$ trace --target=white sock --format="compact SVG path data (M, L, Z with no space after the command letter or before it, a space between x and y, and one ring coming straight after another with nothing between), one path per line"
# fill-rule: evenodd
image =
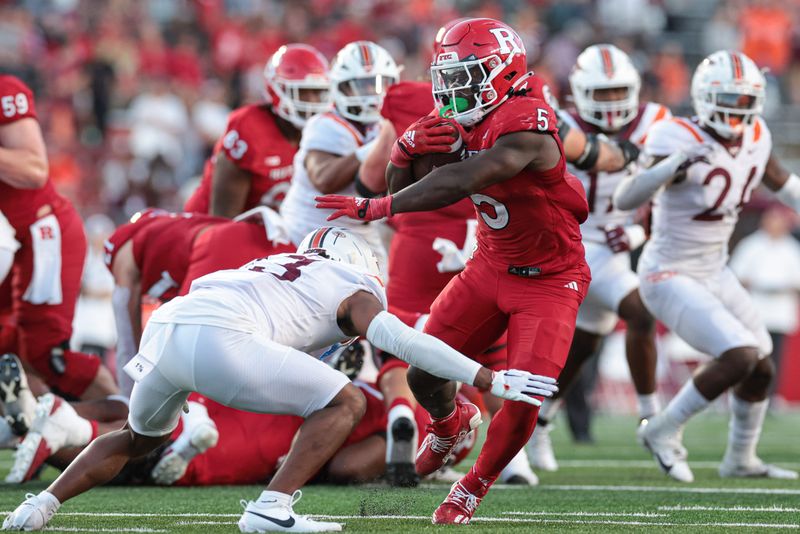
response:
M514 475L522 476L532 482L531 479L536 480L531 468L524 447L511 460L501 472L499 478L501 482L505 482Z
M19 442L19 437L14 434L9 424L4 418L0 417L0 449L14 449Z
M184 427L183 429L183 433L189 433L200 424L208 423L211 420L208 414L208 411L205 405L194 401L189 401L187 404L189 408L188 412L183 412L181 416Z
M258 499L258 502L264 504L270 504L273 500L280 504L291 506L292 495L287 494L275 491L265 490L264 489Z
M681 389L665 408L664 413L672 423L676 426L676 430L682 428L690 418L708 407L710 401L703 396L696 387L693 380L689 380Z
M538 417L540 421L545 421L548 423L552 422L559 410L561 406L561 399L544 399L539 411Z
M36 496L47 503L48 508L54 512L57 511L61 504L59 500L52 494L46 491L42 491Z
M657 393L650 393L652 394L637 395L637 400L639 415L640 419L647 419L658 413L661 409L660 401Z
M748 402L741 399L731 392L730 397L731 416L730 420L728 442L724 460L739 465L746 465L752 462L756 457L756 449L767 410L769 401L765 400L757 402Z

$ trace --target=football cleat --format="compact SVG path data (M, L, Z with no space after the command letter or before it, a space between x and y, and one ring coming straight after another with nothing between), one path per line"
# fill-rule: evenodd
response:
M43 492L39 495L29 494L26 495L26 500L21 504L10 514L5 519L3 523L2 530L16 531L27 531L42 530L58 509L60 504L56 498L47 492Z
M526 455L524 451L520 450L517 454L501 472L499 476L499 481L507 484L535 486L539 484L539 480L536 474L532 471Z
M451 484L460 480L463 475L463 473L457 471L448 465L447 465L425 477L424 480L428 482L438 482L449 483Z
M89 441L91 434L87 437L83 431L86 427L87 421L79 416L71 405L59 397L49 393L40 397L30 430L18 447L14 455L14 462L10 471L5 480L8 483L22 483L31 479L46 460L54 453L65 447L85 446Z
M676 431L667 425L663 413L650 418L646 425L640 425L637 431L637 439L644 448L649 451L662 471L672 478L681 482L690 483L694 481L694 476L687 462L688 453L681 441L681 431Z
M414 461L418 436L413 410L405 405L397 405L390 410L388 416L386 455L386 479L391 486L410 487L416 486L419 481L419 477L415 471Z
M21 362L15 354L7 353L0 356L0 399L5 407L5 417L15 435L20 436L25 435L29 429L35 414L36 400L29 388L26 375Z
M257 501L241 501L244 512L238 523L240 531L244 533L279 532L317 532L342 531L342 525L338 523L316 521L305 516L297 515L293 510L293 505L297 503L302 496L302 492L298 489L292 496L272 491L264 491Z
M447 497L434 512L432 518L432 524L468 524L481 501L481 498L468 491L459 480L452 485L450 492Z
M184 476L190 461L196 456L217 445L219 436L216 426L210 419L198 425L189 433L183 432L169 448L167 448L151 472L151 477L154 483L160 485L172 485Z
M443 433L441 421L435 421L428 425L427 430L428 434L418 450L415 463L416 471L419 475L424 476L434 472L444 466L456 447L469 433L480 425L482 421L480 410L472 403L456 401L456 409L459 422L455 433Z
M541 471L554 472L558 470L558 464L555 457L550 434L553 424L551 423L546 425L537 425L526 447L530 466Z
M798 479L798 472L773 465L765 463L757 457L746 464L736 464L732 462L724 461L720 464L718 471L720 476L724 478L766 478L775 479L794 480Z

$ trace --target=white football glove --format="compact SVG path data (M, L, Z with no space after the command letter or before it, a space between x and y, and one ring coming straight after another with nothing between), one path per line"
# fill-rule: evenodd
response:
M495 372L493 378L490 392L497 397L508 400L525 402L537 406L541 406L542 402L533 396L551 397L559 390L556 384L556 379L547 376L535 375L525 371L511 370Z
M452 241L448 239L437 237L433 243L433 249L443 257L437 264L437 270L441 273L462 271L465 267L467 258L461 249Z

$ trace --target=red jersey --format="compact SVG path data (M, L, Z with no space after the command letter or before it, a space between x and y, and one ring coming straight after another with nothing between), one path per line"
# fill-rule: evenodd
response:
M49 178L43 187L36 189L18 189L0 180L0 209L18 233L23 232L28 232L28 227L47 212L40 213L41 208L48 205L55 210L68 202L64 198L57 194ZM10 75L0 75L0 127L27 118L38 119L35 110L33 92L20 79Z
M216 158L225 156L238 167L252 174L250 188L242 212L260 205L277 208L288 191L293 172L293 161L297 148L284 137L276 122L276 117L267 104L243 106L232 112L229 119L226 132L216 143L211 158L206 162L201 183L184 207L187 212L209 213L213 172Z
M289 244L275 244L268 235L264 225L253 222L237 222L226 220L222 223L214 225L197 238L193 246L186 275L178 295L188 294L192 281L205 275L222 269L235 269L255 259L277 254L296 252L296 247Z
M177 296L188 269L193 243L198 233L209 226L229 221L228 219L201 214L181 213L175 214L160 210L151 210L134 221L121 226L110 236L105 245L105 262L110 270L116 253L128 240L133 240L133 254L135 263L140 272L142 293L165 302Z
M492 112L469 132L466 149L472 154L491 148L500 136L521 131L530 131L550 134L558 142L562 155L556 166L549 170L533 172L524 170L514 177L486 188L471 196L479 219L477 254L503 272L511 267L527 267L529 275L558 273L581 264L584 260L584 251L581 242L580 224L588 217L588 206L580 181L567 171L560 140L557 135L557 115L542 99L529 96L513 97Z

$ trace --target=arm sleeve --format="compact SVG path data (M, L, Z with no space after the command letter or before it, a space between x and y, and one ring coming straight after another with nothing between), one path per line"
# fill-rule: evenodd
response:
M428 335L417 331L405 325L397 317L383 310L375 316L368 328L366 337L372 344L408 363L438 377L471 385L482 366L476 362L459 353L440 340Z
M776 196L781 202L795 210L796 212L800 213L800 178L796 174L792 173L787 180L781 189L776 192Z
M636 174L625 178L618 184L613 196L613 204L622 210L630 210L635 209L646 202L669 180L674 177L680 165L686 161L686 155L682 152L678 151L655 165Z
M128 308L129 300L131 296L130 290L119 286L115 286L112 295L112 303L117 333L116 359L117 379L122 393L129 398L133 385L133 381L123 370L124 366L135 356L138 351L137 343L134 339Z

